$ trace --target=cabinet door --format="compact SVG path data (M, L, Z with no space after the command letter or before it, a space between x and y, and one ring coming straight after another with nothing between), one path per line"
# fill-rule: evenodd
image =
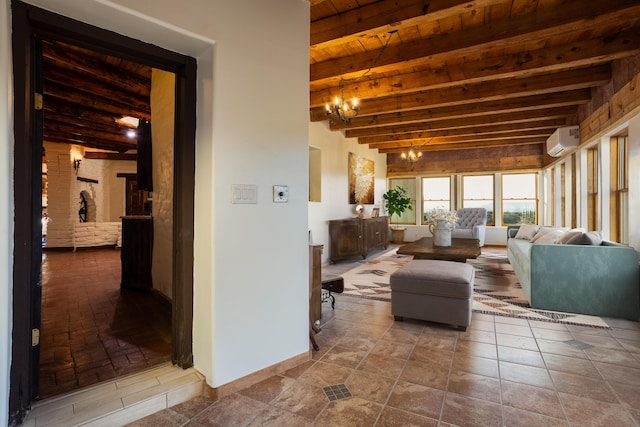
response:
M361 220L344 220L330 221L330 235L331 245L330 260L334 260L356 256L362 254L362 231Z

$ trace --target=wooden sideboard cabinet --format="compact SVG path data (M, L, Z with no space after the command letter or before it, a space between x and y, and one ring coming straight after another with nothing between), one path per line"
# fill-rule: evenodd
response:
M353 218L329 221L330 247L330 262L334 263L338 260L361 256L365 259L370 251L381 247L386 249L389 244L388 217L383 216L372 218Z

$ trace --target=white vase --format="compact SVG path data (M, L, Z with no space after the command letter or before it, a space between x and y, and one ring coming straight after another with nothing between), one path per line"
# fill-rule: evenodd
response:
M436 220L436 225L429 224L429 229L433 236L433 245L441 247L451 247L451 229L446 220Z

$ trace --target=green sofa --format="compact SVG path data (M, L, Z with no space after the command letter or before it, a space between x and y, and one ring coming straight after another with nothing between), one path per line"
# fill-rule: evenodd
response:
M527 240L515 238L519 227L510 225L507 230L507 255L532 308L573 313L638 320L640 316L640 289L638 252L633 248L610 241L603 240L601 245L544 244L532 243Z

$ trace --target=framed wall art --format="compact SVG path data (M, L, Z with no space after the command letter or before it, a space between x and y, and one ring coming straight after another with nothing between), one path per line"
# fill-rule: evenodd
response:
M374 162L359 155L353 153L349 153L348 162L348 175L349 197L349 204L374 204Z

